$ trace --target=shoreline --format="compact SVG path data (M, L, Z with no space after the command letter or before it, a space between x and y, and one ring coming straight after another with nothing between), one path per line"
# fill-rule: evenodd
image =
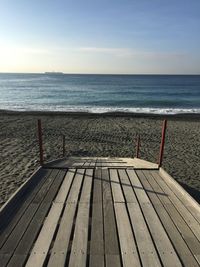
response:
M187 113L167 114L148 113L126 112L118 112L118 111L99 113L94 112L78 111L27 111L20 111L6 110L0 109L0 115L16 115L21 116L19 115L38 116L62 116L81 117L128 117L139 118L160 119L172 119L188 120L192 119L193 120L200 120L200 113Z

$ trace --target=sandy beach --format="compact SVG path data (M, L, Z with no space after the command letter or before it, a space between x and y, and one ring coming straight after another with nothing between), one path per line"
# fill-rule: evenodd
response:
M138 115L130 114L91 114L51 113L9 112L1 111L0 114L0 178L0 206L4 204L13 192L36 170L39 165L39 157L37 139L37 119L41 117L43 126L44 140L44 153L46 161L53 160L62 156L62 135L64 134L66 138L66 156L98 156L133 157L135 154L135 142L137 134L141 134L141 153L139 157L157 163L161 136L161 129L163 117L157 116ZM194 116L190 115L184 115L180 116L169 116L164 157L163 166L189 193L199 201L200 189L200 133L200 119L199 115Z

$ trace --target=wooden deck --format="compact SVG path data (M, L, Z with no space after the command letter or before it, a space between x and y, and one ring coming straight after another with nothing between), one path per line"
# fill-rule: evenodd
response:
M15 194L0 211L0 266L18 267L23 266L37 267L42 266L78 266L100 267L136 266L151 267L162 266L166 267L181 266L191 267L200 265L200 207L164 170L160 169L154 164L136 159L108 158L72 158L59 160L48 164L38 170Z

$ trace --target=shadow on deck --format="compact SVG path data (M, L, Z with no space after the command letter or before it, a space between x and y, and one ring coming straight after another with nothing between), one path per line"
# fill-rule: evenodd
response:
M74 158L62 159L46 164L35 173L13 196L0 211L0 258L1 266L64 266L107 266L111 267L122 266L200 266L200 208L197 202L171 177L161 168L155 164L138 159L120 158Z

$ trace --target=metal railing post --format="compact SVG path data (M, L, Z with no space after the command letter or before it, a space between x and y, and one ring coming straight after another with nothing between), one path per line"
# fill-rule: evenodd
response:
M162 130L162 134L160 148L159 158L158 165L159 169L162 165L164 151L165 139L166 130L167 126L167 121L166 118L163 122Z
M39 146L40 158L40 165L42 166L44 162L43 151L43 147L42 136L42 132L41 119L38 119L38 142Z
M65 157L65 135L63 135L63 157Z
M136 158L139 158L140 146L140 136L139 134L137 138L136 151Z

